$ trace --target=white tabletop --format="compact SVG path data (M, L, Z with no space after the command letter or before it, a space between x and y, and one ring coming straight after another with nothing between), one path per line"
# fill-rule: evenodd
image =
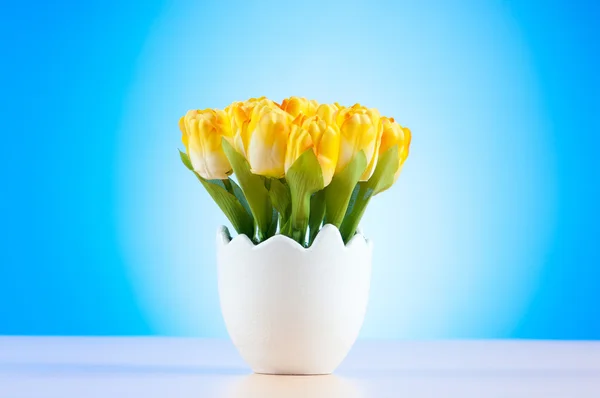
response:
M431 342L411 341L393 342L359 341L335 374L330 376L276 376L252 375L229 341L173 338L0 337L0 397L14 398L25 397L100 397L104 398L125 397L211 397L308 397L312 398L397 397L409 398L424 397L567 397L571 398L600 397L600 342L508 341L449 341Z

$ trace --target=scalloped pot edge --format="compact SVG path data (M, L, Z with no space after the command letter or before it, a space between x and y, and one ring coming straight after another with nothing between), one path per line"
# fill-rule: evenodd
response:
M303 247L299 243L288 237L283 235L276 235L258 244L254 244L246 235L241 234L232 238L227 226L220 226L217 231L217 245L221 247L228 246L238 249L244 248L256 250L265 249L272 245L288 245L294 249L307 252L312 251L317 251L322 246L327 247L329 251L333 248L337 248L349 250L362 250L366 247L372 252L373 242L358 232L345 246L340 231L333 224L326 224L320 230L311 246L307 248Z

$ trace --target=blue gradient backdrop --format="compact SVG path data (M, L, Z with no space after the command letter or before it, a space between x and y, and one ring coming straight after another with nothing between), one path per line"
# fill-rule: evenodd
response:
M282 2L166 2L152 0L137 4L110 0L101 2L3 3L0 15L0 109L2 123L0 221L0 334L179 335L226 337L219 309L213 248L215 229L225 218L179 161L176 148L181 147L177 120L188 108L223 107L233 100L263 95L279 100L291 94L347 104L362 102L396 118L413 130L412 152L397 186L373 202L361 227L375 242L372 296L361 338L527 338L600 339L600 77L600 6L591 1L520 2L516 1L331 2L306 0L301 6Z

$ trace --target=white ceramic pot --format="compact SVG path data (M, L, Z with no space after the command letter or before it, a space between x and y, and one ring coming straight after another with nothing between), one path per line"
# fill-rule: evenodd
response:
M256 373L277 374L329 374L341 363L354 343L362 325L367 305L371 271L371 244L359 233L345 246L338 229L331 225L324 225L310 248L304 248L288 237L277 235L255 246L244 234L231 239L225 226L218 231L218 274L221 309L230 337L244 359Z

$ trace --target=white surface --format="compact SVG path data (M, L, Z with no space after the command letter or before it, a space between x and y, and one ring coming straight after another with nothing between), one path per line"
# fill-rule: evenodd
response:
M330 374L341 363L356 340L363 322L368 300L371 271L371 246L362 235L356 234L346 246L338 229L332 225L324 225L309 248L304 248L292 239L282 235L277 235L255 246L245 235L238 235L231 242L224 226L218 233L217 240L219 292L222 312L229 335L242 356L255 372L274 374Z
M407 398L430 397L543 397L600 398L600 342L484 341L412 342L375 342L359 341L334 376L278 376L252 375L230 342L192 339L152 338L84 338L0 337L0 397L18 398L23 397L100 397L104 398L125 397L211 397L308 397L313 398L398 397Z

